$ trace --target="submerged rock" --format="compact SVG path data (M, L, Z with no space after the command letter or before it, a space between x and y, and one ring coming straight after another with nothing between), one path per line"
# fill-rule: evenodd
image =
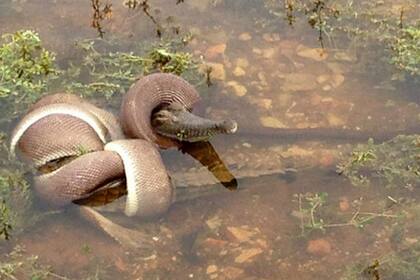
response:
M249 61L245 58L238 58L237 57L236 62L237 67L246 68L249 66Z
M233 71L233 75L237 77L240 77L245 75L246 74L245 70L241 67L237 66Z
M236 241L241 243L242 242L249 241L251 237L252 237L257 233L255 232L245 228L239 227L227 227L227 230Z
M240 34L238 38L239 40L244 41L248 41L252 39L252 37L249 33L245 32L241 34Z
M226 48L226 44L225 43L221 43L212 46L207 49L205 55L206 53L206 58L211 59L215 58L220 55L223 55L225 52Z
M326 255L331 253L332 247L330 243L325 239L317 239L313 240L310 240L308 243L307 248L307 252L311 254L318 255Z
M260 120L261 124L265 127L280 128L284 128L287 126L278 119L270 116L266 116L264 117L260 117Z
M214 79L224 81L226 78L226 73L224 65L220 63L207 63L208 68L209 67L211 67L212 70L210 74L211 78ZM202 69L201 71L203 71Z
M243 85L236 81L229 81L227 84L228 86L232 88L236 96L242 97L242 96L246 95L247 91L247 88Z
M317 61L321 61L325 60L328 56L328 55L324 49L320 48L309 48L305 46L301 45L299 45L296 50L298 56L311 59Z
M242 263L250 261L254 258L259 255L263 252L263 250L259 248L253 248L249 249L246 249L242 251L240 255L235 258L235 262L238 263Z
M285 79L282 87L284 91L289 92L304 91L308 91L316 89L318 85L316 76L308 73L292 73L285 75Z

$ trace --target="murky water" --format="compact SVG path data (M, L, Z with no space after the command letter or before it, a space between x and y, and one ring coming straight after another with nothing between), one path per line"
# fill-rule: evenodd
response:
M150 1L150 12L161 25L178 26L182 32L191 31L196 35L187 48L196 55L201 56L212 65L212 87L200 86L199 91L203 93L202 113L214 118L232 118L238 121L240 129L238 135L217 137L211 142L228 168L237 176L240 190L231 192L217 184L218 192L174 205L166 215L155 221L140 221L113 214L108 214L115 222L148 234L155 240L156 249L143 251L125 248L73 211L53 215L30 227L9 242L1 243L0 253L6 255L17 244L23 246L25 256L37 255L39 264L51 266L53 273L44 279L166 279L341 279L349 269L360 262L366 279L410 279L403 276L380 275L376 278L374 260L380 260L379 274L383 257L401 249L393 243L396 225L401 225L397 216L405 209L401 203L391 204L392 200L403 198L415 204L419 196L418 188L413 190L387 189L378 184L363 188L352 186L346 179L335 172L340 157L349 153L356 143L352 138L348 141L331 138L335 129L346 128L354 130L389 131L418 127L420 110L418 89L408 80L405 86L388 87L388 66L380 61L367 61L363 50L352 48L349 39L337 38L333 45L326 39L324 51L320 47L317 31L298 18L292 27L281 17L270 16L263 6L264 1L233 1L185 0L177 5L175 0ZM56 52L59 64L64 65L73 56L75 40L98 37L97 30L91 27L92 13L90 1L3 1L0 5L0 33L34 28L40 35L47 48ZM102 21L105 39L121 40L124 49L135 41L156 41L156 25L140 10L128 10L120 1L109 1L112 5L112 17ZM178 151L162 151L169 173L188 174L193 179L205 172L196 161ZM292 140L264 133L264 128L332 128L318 139L305 135ZM415 224L405 228L404 245L418 246L419 221L410 221ZM315 206L308 200L321 193L329 193L324 204ZM374 218L358 227L355 221L364 217ZM111 107L116 108L118 96ZM312 230L304 225L309 221ZM172 32L167 27L163 34ZM26 275L15 279L28 279Z

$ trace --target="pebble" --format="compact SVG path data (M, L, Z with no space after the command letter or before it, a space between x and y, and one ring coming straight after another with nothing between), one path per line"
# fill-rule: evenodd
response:
M336 74L340 74L348 72L350 67L346 67L345 65L338 63L327 63L327 67L334 73Z
M262 35L263 39L267 42L276 42L280 41L280 35L277 33L266 33Z
M244 41L248 41L252 39L252 37L249 33L245 32L243 33L241 33L238 38L239 40Z
M226 44L222 43L220 44L214 45L210 47L206 50L206 58L211 59L213 59L220 55L223 55L226 49Z
M339 61L352 62L354 62L358 59L354 56L349 55L347 52L337 52L334 54L334 58Z
M327 81L331 78L330 75L326 74L321 74L323 75L319 75L316 80L317 80L318 83L321 84L325 83Z
M206 270L206 273L209 274L215 273L218 269L219 268L215 265L209 265Z
M247 68L249 65L249 61L245 58L239 58L237 59L236 60L236 65L239 67L243 68Z
M240 242L245 242L250 240L250 238L254 236L257 233L248 229L237 227L227 227L227 230L236 241L242 243Z
M237 77L240 77L245 75L246 74L245 70L241 67L237 66L233 71L233 75Z
M229 279L235 279L241 276L244 272L244 270L236 267L230 266L223 268L223 273L226 278Z
M344 82L345 78L342 74L334 74L332 77L332 86L335 88L339 87L343 82Z
M217 28L219 29L209 30L206 33L206 40L212 44L216 44L225 43L227 42L229 38L225 31L222 29Z
M288 94L280 94L277 99L277 104L280 106L285 106L283 107L289 106L292 101L292 96Z
M323 91L330 91L332 89L331 85L326 85L322 87Z
M339 201L339 207L340 211L345 212L349 210L350 209L350 205L349 201L347 197L341 197Z
M414 238L406 237L405 240L408 244L412 245L417 243L420 241L416 238Z
M241 145L247 148L251 148L252 146L250 143L246 142L245 142Z
M212 69L210 75L212 79L220 80L224 81L226 78L226 72L223 64L219 63L207 63L208 67L211 67Z
M229 81L227 84L230 88L231 86L236 96L241 97L247 94L247 88L241 84L236 81Z
M259 255L263 252L263 250L259 248L253 248L251 249L247 249L242 251L240 255L235 258L235 262L238 263L243 263L249 261L250 261L255 257Z
M320 158L319 162L321 166L325 167L329 167L333 165L334 163L334 156L330 153L323 153Z
M311 105L314 105L315 106L321 103L322 98L321 96L317 94L313 94L312 96L311 94L311 100L310 98Z
M278 119L270 116L266 116L264 117L260 117L260 121L261 123L264 127L279 128L284 128L287 126Z
M264 52L259 48L254 48L253 47L252 52L258 55L260 55Z
M330 126L341 126L345 124L345 121L340 117L332 113L328 113L327 116L327 120Z
M293 145L285 151L281 153L281 157L282 156L286 158L293 157L309 157L313 155L314 153L313 151L299 147L300 146Z
M255 98L250 96L249 103L254 104L261 108L265 110L269 110L272 109L272 100L268 98Z
M259 72L257 76L258 76L258 80L259 79L262 86L268 86L268 83L265 75L264 72Z
M219 216L215 216L210 219L206 221L207 226L211 229L209 230L213 230L213 231L217 229L221 226L222 222L222 220Z
M196 9L200 12L202 12L206 11L209 5L210 5L210 1L208 0L201 1L199 0L192 0L187 2L190 7Z
M262 50L262 56L266 59L272 59L276 53L277 49L275 48L269 48Z
M328 56L328 55L325 50L326 49L318 48L309 48L305 46L301 45L299 45L296 50L297 50L297 55L301 57L308 58L317 61L321 61L325 60Z
M308 73L291 73L286 75L285 74L285 79L283 85L283 90L287 92L292 91L290 92L303 91L308 91L316 89L318 85L316 80L316 76Z
M227 241L211 238L206 238L202 243L205 247L210 248L223 248L227 243Z
M325 255L330 254L332 249L331 246L330 242L329 242L325 239L317 239L313 240L310 240L308 243L307 248L307 252L311 254L318 255Z

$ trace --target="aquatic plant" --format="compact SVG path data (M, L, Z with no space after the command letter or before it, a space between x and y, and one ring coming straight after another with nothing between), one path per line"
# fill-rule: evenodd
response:
M365 258L347 266L340 280L379 279L384 280L399 279L403 280L420 279L420 246L417 240L419 229L418 221L420 217L420 209L417 201L413 201L402 206L406 214L394 224L388 228L387 232L390 234L389 240L391 244L389 252L376 257Z
M29 279L33 280L60 279L69 279L53 272L50 267L46 266L40 264L38 260L38 256L33 255L29 256L25 256L25 251L22 246L17 245L10 253L5 255L1 257L0 266L0 279Z
M26 215L28 210L32 205L32 199L28 184L24 177L24 169L22 164L9 159L9 153L5 141L5 134L0 133L0 239L9 239L12 233L19 232L22 228L22 227L30 217Z
M12 170L2 169L0 172L0 238L9 239L12 231L17 232L21 230L27 219L29 219L26 212L31 206L31 194L29 190L29 186L22 173L17 170Z
M368 185L373 179L377 179L380 183L390 187L401 187L411 189L420 186L420 162L419 158L420 150L420 135L405 136L400 135L387 142L379 144L375 144L373 140L369 140L367 144L360 144L355 148L350 156L341 160L340 164L337 167L339 173L347 177L353 185Z
M0 201L0 237L2 237L7 240L9 239L11 230L12 230L12 222L10 214L10 209L7 207L6 202L4 198Z
M402 4L395 5L393 1L353 1L349 0L339 1L317 0L290 0L284 1L264 0L264 6L267 12L260 21L266 26L278 26L279 18L296 27L301 27L304 21L317 31L318 40L321 47L342 48L351 52L354 56L359 58L357 65L361 72L377 73L380 68L380 77L387 73L389 80L393 80L402 81L405 77L404 73L409 73L415 82L419 82L419 63L420 59L418 11L419 7L416 1L407 0ZM365 62L375 60L383 63L383 67L370 68L371 64ZM388 63L397 67L387 67ZM399 70L404 70L401 74Z
M138 45L129 52L118 51L112 52L101 51L105 44L108 48L116 43L99 40L88 40L79 42L78 45L84 53L80 67L76 67L72 63L65 73L65 81L62 85L70 92L76 92L85 96L91 96L97 92L109 99L113 94L125 92L133 82L143 75L155 72L163 72L172 73L186 77L190 81L203 79L202 75L198 73L198 67L202 62L196 59L189 53L181 50L192 37L188 34L178 39L168 40L162 40L150 46L144 46Z
M304 236L315 230L319 230L325 233L328 228L351 226L358 228L363 228L374 219L381 218L397 218L400 216L388 212L385 210L377 213L373 212L367 212L361 211L363 198L354 201L353 204L354 210L350 217L338 217L344 221L336 222L327 221L332 219L328 213L330 205L327 204L328 193L320 192L321 193L316 193L294 194L295 201L298 203L298 210L294 213L300 220L301 235Z
M54 64L55 60L55 54L43 48L39 36L36 32L28 30L22 30L11 34L6 34L2 35L2 44L0 47L0 71L2 74L0 78L0 97L17 96L23 99L28 98L32 99L37 98L39 94L46 90L47 79L59 73Z
M412 75L420 75L420 24L418 27L410 26L406 27L401 30L401 36L397 37L391 46L392 52L391 62L399 68L407 72Z
M9 33L2 35L0 50L0 109L2 112L2 118L0 122L8 121L15 116L29 104L35 100L48 89L48 85L49 81L57 77L60 72L55 65L55 54L47 50L43 47L39 36L36 32L28 30L22 30L11 34Z
M4 42L0 49L0 71L2 75L0 79L0 98L3 99L0 105L3 113L1 122L8 122L12 118L19 114L42 95L50 90L63 90L88 96L98 93L108 99L116 93L125 92L128 88L139 76L153 72L168 72L183 76L191 80L202 80L197 68L202 62L187 52L182 50L192 38L190 34L176 36L175 38L166 38L147 46L138 44L129 51L118 51L110 52L105 50L110 48L121 49L121 41L87 40L78 42L80 60L69 62L67 69L60 70L55 64L55 54L45 49L38 34L30 30L22 30L12 34L6 34L2 36Z
M103 37L105 33L102 26L102 21L106 19L110 19L112 16L112 4L107 3L103 5L102 4L100 0L91 0L91 5L93 13L92 17L91 26L96 29L100 38L104 38Z

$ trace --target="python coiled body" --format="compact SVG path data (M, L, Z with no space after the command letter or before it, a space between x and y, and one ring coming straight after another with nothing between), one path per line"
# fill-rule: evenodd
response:
M200 97L194 87L180 77L170 74L157 73L143 77L132 86L123 98L119 120L112 114L97 107L74 95L61 93L46 96L33 105L14 130L11 137L11 151L18 149L24 158L37 169L49 171L45 174L39 174L34 177L35 190L43 199L56 206L61 206L84 199L113 181L124 179L127 185L127 196L125 214L129 216L135 215L148 217L165 213L174 199L174 189L161 158L158 149L179 146L179 141L156 134L150 122L154 110L176 103L189 112ZM58 166L50 169L46 168L52 162L61 162Z

